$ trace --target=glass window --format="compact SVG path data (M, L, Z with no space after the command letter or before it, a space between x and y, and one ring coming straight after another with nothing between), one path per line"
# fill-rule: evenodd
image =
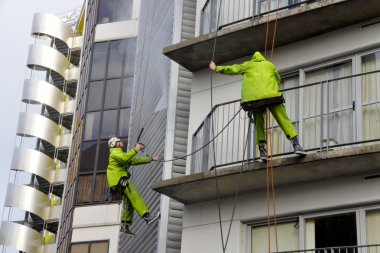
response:
M86 116L85 125L85 129L84 140L97 139L99 135L99 130L100 116L100 112L93 112L91 113L87 113Z
M101 138L109 138L116 135L116 128L117 116L118 110L107 110L109 111L104 111L103 114L102 127Z
M79 170L81 172L87 172L92 171L94 170L95 162L96 150L97 148L96 141L93 141L89 142L82 142L81 149L80 159L81 159Z
M306 220L306 239L306 248L310 249L332 247L346 246L350 246L357 245L356 222L356 213L349 213L347 214L343 214L313 218Z
M113 20L114 13L115 9L115 0L101 0L99 5L98 20L98 24L102 24L112 22Z
M103 141L100 143L98 159L97 170L100 171L106 171L108 164L109 157L109 153L108 140L107 141Z
M133 84L134 79L133 77L127 77L129 78L124 78L123 83L122 96L121 107L131 107L132 103Z
M126 52L126 40L119 40L115 41L111 41L110 48L110 54L108 68L108 72L107 77L110 78L116 78L121 76L122 74L122 67Z
M71 253L87 253L89 249L89 244L87 243L75 243L77 244L72 244L71 247Z
M121 80L119 79L110 79L112 80L107 80L106 91L104 106L104 109L112 109L117 108L119 104L120 90L120 84Z
M116 1L115 16L115 21L118 21L129 20L132 18L133 0L118 0Z
M95 180L96 180L95 185L95 189L94 202L96 202L103 201L105 198L108 191L108 187L106 174L97 174Z
M93 182L93 175L79 175L78 179L77 192L76 203L86 203L91 202Z
M369 245L380 244L380 210L377 210L373 211L368 211L366 214L366 229L367 245ZM376 248L372 248L366 251L369 253L376 252Z
M278 251L295 251L299 249L299 239L298 220L293 222L283 223L277 224L277 229L278 235ZM268 252L268 226L261 226L259 227L253 227L251 235L252 235L252 253L257 253ZM274 239L270 241L271 252L274 252L276 249L276 243ZM270 227L270 234L271 238L275 238L275 230L272 224Z
M101 43L95 43L94 46L92 62L91 74L90 78L91 80L95 80L104 79L105 76L106 66L108 46L108 42L103 42Z
M361 88L362 110L362 132L363 140L369 140L378 138L380 135L380 114L378 113L380 110L380 73L373 73L371 74L363 75L361 78ZM373 71L380 70L380 52L371 54L362 57L362 73L372 72Z
M129 108L125 109L121 109L120 111L119 128L119 134L117 134L121 137L128 137L129 132L130 116L131 109Z
M124 72L124 76L133 76L134 74L135 65L136 47L137 39L135 38L130 38L132 39L127 39L126 44L126 59Z
M91 82L89 88L88 102L87 107L87 111L93 111L100 110L102 105L103 91L104 84L103 81L98 81L94 82Z

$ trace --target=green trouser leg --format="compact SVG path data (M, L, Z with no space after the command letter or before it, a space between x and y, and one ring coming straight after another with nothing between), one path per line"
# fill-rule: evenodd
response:
M122 223L127 224L132 224L132 221L134 210L136 210L139 216L142 217L147 213L149 213L149 211L143 199L138 191L134 185L130 180L128 180L129 184L128 185L125 189L123 193L123 206L122 219Z
M290 139L298 135L286 112L285 106L282 104L278 104L280 105L275 105L270 107L269 109L279 125L285 134L288 139ZM266 140L265 131L265 126L264 117L265 109L261 109L253 112L255 120L256 134L256 142L258 145L260 141L264 141Z

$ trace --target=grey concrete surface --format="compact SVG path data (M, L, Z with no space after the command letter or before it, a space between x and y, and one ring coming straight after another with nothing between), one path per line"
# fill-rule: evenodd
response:
M380 18L380 7L379 0L320 0L308 4L284 10L278 13L277 30L275 40L275 47L281 46L306 39L338 29L363 22L364 26L370 24L372 19ZM259 19L245 21L222 29L218 33L216 45L215 62L219 64L223 63L246 56L251 55L256 51L264 51L265 47L265 42L267 22L267 18L263 17ZM192 72L207 68L212 55L215 33L211 33L181 42L164 48L163 53L170 58ZM276 16L276 13L270 14L268 41L268 51L271 47ZM373 20L375 23L379 20Z
M303 158L293 156L285 158L272 159L272 162L276 188L308 183L325 180L348 177L361 175L366 176L380 176L380 144L375 144L366 146L310 153ZM162 181L156 182L152 185L152 189L160 193L186 204L218 199L217 198L215 172L209 171L207 172L194 174ZM266 163L255 162L244 165L241 175L240 194L245 194L250 192L263 191L266 189ZM217 169L217 171L220 195L222 198L234 196L242 167L240 165L226 168Z

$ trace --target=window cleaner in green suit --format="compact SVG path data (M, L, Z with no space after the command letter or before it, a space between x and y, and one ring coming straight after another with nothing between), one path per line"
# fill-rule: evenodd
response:
M119 138L113 137L108 140L108 145L110 149L109 161L107 169L107 179L109 188L114 192L120 192L122 195L123 205L123 209L121 221L121 232L128 236L132 236L136 235L128 228L132 224L133 214L136 209L138 214L148 225L151 224L158 219L160 214L153 216L150 213L142 197L130 179L130 175L129 170L130 166L150 163L152 161L160 161L160 157L136 156L137 153L144 148L144 144L136 143L134 148L127 152L123 151L125 145Z
M283 95L279 90L279 86L281 79L276 68L273 63L265 59L263 55L259 52L255 52L251 60L242 63L228 66L217 66L212 60L208 67L212 70L218 73L229 75L235 75L239 74L243 75L241 94L241 103L276 97ZM283 103L274 105L268 107L272 114L287 137L293 145L294 153L304 157L306 153L300 145L297 137L297 133L288 116ZM265 112L265 108L251 111L254 117L256 132L256 143L258 144L260 152L260 159L263 161L267 160L266 140L263 115Z

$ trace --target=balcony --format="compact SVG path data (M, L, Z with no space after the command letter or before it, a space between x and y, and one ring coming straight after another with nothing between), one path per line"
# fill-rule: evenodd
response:
M273 118L268 128L271 138L272 162L275 174L282 174L276 180L275 187L285 187L297 184L329 179L362 175L370 178L379 176L380 162L380 91L378 82L380 70L359 74L341 77L289 88L282 90L286 101L285 105L289 116L298 133L301 142L308 153L303 159L292 154L292 147ZM192 136L192 146L191 175L162 181L154 184L153 189L172 198L184 203L193 203L215 199L217 195L215 187L215 174L212 170L217 169L219 184L224 186L220 190L220 197L234 196L237 180L242 170L240 189L241 194L264 190L266 186L266 164L257 162L257 152L254 140L254 126L240 108L239 101L232 101L215 106ZM211 141L215 135L214 146ZM358 90L363 91L358 95Z
M278 15L278 29L276 35L276 47L288 44L335 30L379 17L380 7L377 0L367 0L364 5L362 0L329 0L325 1L319 0L281 0ZM215 61L219 64L250 55L255 51L263 51L265 47L265 38L268 14L269 16L269 37L271 41L275 21L277 14L277 0L270 0L270 12L268 13L267 1L254 1L238 0L224 0L221 9L218 29ZM163 48L163 53L170 58L187 69L193 72L206 68L211 58L215 39L215 31L218 18L219 1L209 0L203 8L201 15L201 36Z

